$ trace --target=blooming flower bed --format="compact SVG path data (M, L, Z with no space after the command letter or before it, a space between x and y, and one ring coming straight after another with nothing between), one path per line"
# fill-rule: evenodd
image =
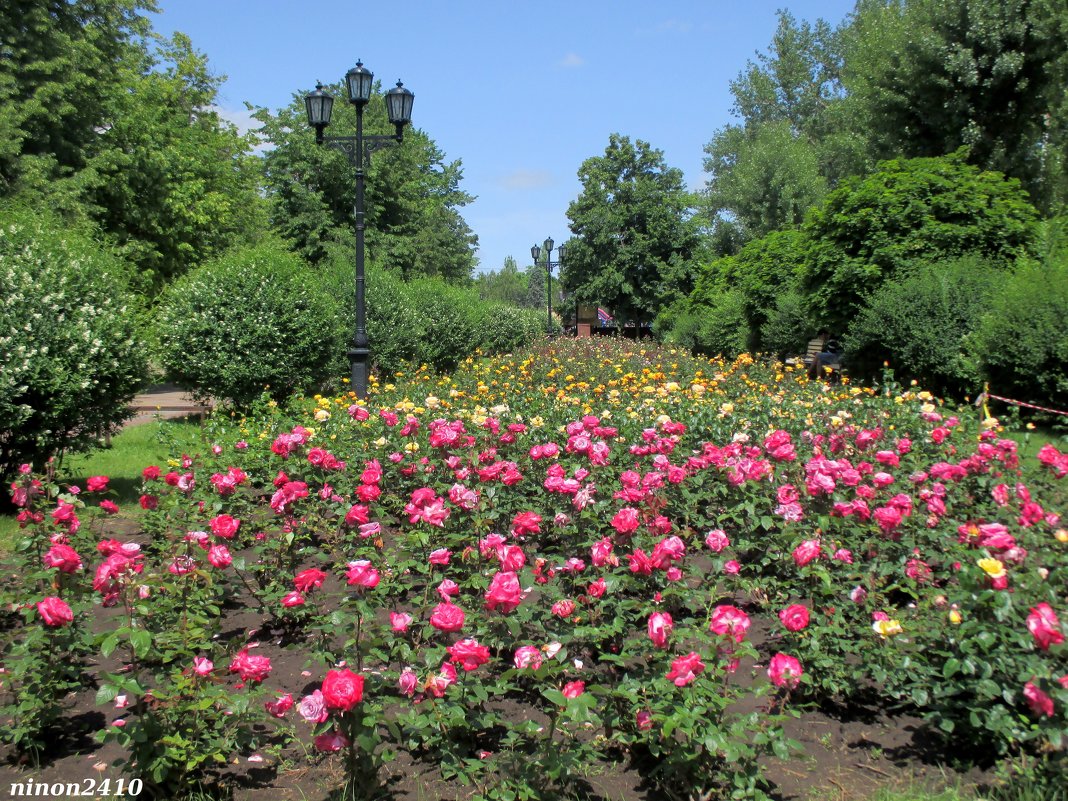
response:
M63 694L87 680L93 660L123 656L117 668L98 676L98 701L118 709L102 736L123 744L126 768L162 794L217 781L219 765L290 737L309 738L318 752L337 753L348 796L374 795L384 761L403 751L485 798L565 795L596 764L627 757L667 796L762 797L761 756L791 754L782 722L799 703L872 694L925 717L933 731L984 744L993 753L1063 759L1068 702L1063 619L1068 534L1061 521L1068 456L1047 445L1033 464L1020 464L1015 443L967 411L955 414L925 393L816 383L782 365L698 360L681 353L607 342L560 342L520 357L467 362L451 377L416 371L356 402L351 396L297 400L287 410L267 402L246 418L218 416L207 423L205 445L143 472L143 531L124 540L100 538L101 519L114 512L103 476L76 492L26 472L11 486L27 533L17 555L21 583L13 590L20 620L5 658L15 694L7 736L28 751L41 746L42 728L62 714ZM276 683L270 661L284 651L307 657L305 687ZM235 612L252 614L259 624L235 634L224 623ZM749 633L755 623L772 632L756 648Z

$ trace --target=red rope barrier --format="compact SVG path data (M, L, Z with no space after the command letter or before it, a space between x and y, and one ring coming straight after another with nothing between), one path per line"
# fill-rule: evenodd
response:
M1006 398L985 392L982 397L998 400L1007 403L1023 407L1065 416L1068 416L1068 411L1058 410L1029 403Z

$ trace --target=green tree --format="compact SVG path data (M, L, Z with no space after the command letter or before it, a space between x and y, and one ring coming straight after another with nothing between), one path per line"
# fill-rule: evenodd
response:
M459 160L446 163L442 152L428 135L417 128L407 128L402 145L375 151L366 179L367 249L371 261L408 279L423 276L439 276L452 281L468 282L475 264L476 238L459 211L474 198L460 188L463 167ZM258 133L273 146L264 156L267 193L271 204L271 225L304 256L315 263L324 258L328 243L352 239L355 192L355 169L341 153L315 144L313 131L307 126L302 94L296 94L291 104L272 115L267 109L257 109L255 116L263 124ZM355 109L345 101L345 89L340 83L325 87L336 98L329 134L348 135L355 131ZM378 86L364 112L364 133L371 135L392 134Z
M150 71L127 74L126 90L112 99L108 125L96 140L78 178L79 194L89 214L119 247L121 252L141 268L148 282L160 285L234 246L255 241L266 227L266 207L259 194L260 174L259 158L251 154L254 138L241 135L212 108L223 78L211 75L206 57L193 49L190 39L179 32L169 41L160 42Z
M0 19L0 153L0 193L25 204L52 207L70 220L90 221L141 270L140 288L157 285L235 244L254 238L265 225L251 138L241 136L212 110L222 78L210 75L206 58L180 33L167 42L154 35L140 11L155 5L137 0L53 2L26 0L5 5Z
M802 287L812 298L814 312L820 323L841 332L864 304L865 298L901 269L920 261L934 261L973 254L1007 265L1029 252L1035 237L1037 213L1028 202L1019 181L967 164L964 151L943 157L893 160L882 163L878 171L867 177L847 180L810 213L801 231L810 241L801 269Z
M96 138L99 126L107 119L111 99L122 90L121 78L128 62L140 63L144 54L143 39L150 27L141 10L156 10L153 0L9 0L0 9L0 188L2 194L15 194L27 172L37 180L48 181L71 174L84 166L86 151Z
M480 273L475 281L481 299L486 301L504 303L515 306L525 306L528 292L526 277L524 273L520 272L516 261L513 257L507 256L500 270Z
M972 163L1019 178L1037 204L1049 211L1065 176L1050 173L1051 162L1062 164L1068 140L1068 102L1068 9L1062 0L1008 0L996 3L985 0L865 0L859 4L845 42L844 78L856 116L865 120L877 158L939 156L967 145Z
M604 155L585 160L578 173L583 189L578 199L571 203L567 211L573 236L568 243L567 258L561 278L565 290L579 302L606 305L619 320L651 320L661 308L692 290L690 264L699 244L698 230L693 215L693 198L685 189L682 172L665 164L662 153L640 139L633 142L627 137L612 133Z
M864 139L853 134L843 117L839 34L824 21L798 23L788 11L779 11L779 23L768 50L749 63L729 87L735 100L732 112L741 121L718 130L705 149L708 178L706 200L720 244L720 252L732 252L743 243L781 227L800 224L806 211L843 177L865 168Z

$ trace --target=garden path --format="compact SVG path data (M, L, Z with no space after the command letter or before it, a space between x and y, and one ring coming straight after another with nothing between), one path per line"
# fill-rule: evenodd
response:
M136 414L124 423L124 428L136 426L153 421L157 416L167 419L183 417L191 415L203 415L210 411L211 406L199 403L193 399L183 390L172 384L162 384L149 387L134 398L131 405Z

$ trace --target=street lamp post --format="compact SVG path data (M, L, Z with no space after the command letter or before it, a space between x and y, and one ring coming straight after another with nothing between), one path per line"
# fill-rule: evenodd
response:
M553 267L562 267L565 259L566 244L562 244L557 248L558 258L556 262L551 261L551 253L554 247L554 240L550 237L544 241L542 247L536 244L531 247L531 255L536 266L544 248L546 260L545 264L547 275L547 334L552 337L552 304L551 300L552 286L551 272Z
M354 210L356 238L355 292L356 296L356 323L353 341L348 353L351 369L351 385L359 399L367 398L370 352L366 330L365 270L365 177L372 152L378 148L403 142L403 127L410 123L414 95L398 80L397 85L386 93L385 98L389 122L395 126L394 135L363 135L363 110L371 98L374 75L359 62L345 74L345 81L349 98L356 111L356 135L324 137L323 131L329 125L334 98L323 91L322 83L317 83L315 90L304 98L309 125L316 131L316 143L341 151L356 168L356 196Z

